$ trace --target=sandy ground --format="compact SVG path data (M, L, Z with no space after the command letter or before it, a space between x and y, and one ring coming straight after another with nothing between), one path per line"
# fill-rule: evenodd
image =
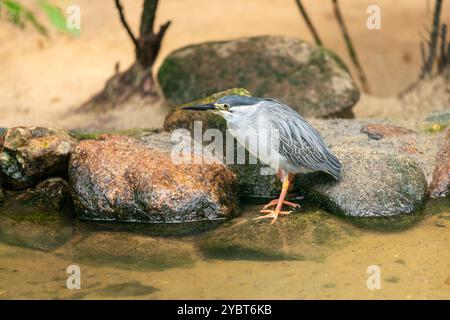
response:
M105 80L112 74L116 61L124 70L133 60L133 48L120 24L112 1L88 0L64 1L62 5L77 4L81 7L82 19L81 37L76 38L56 34L49 38L42 37L33 30L23 31L15 28L4 21L0 21L0 126L4 127L20 125L55 125L72 128L92 123L93 119L85 116L71 117L66 113L78 106L103 87ZM433 2L418 0L379 1L359 0L341 0L341 5L355 44L375 95L387 97L396 94L416 79L420 68L419 43L421 33L425 35ZM165 39L156 67L170 51L188 44L266 34L297 36L310 41L310 35L301 18L293 0L162 0L158 13L158 24L169 19L173 21ZM330 1L304 0L305 4L319 31L324 43L337 52L348 62L346 50L333 15ZM165 111L161 106L155 106L144 111L136 112L128 110L114 114L124 127L159 127L164 119ZM366 29L366 6L376 3L381 7L382 30L371 30ZM138 25L142 1L124 0L127 16L134 30ZM357 116L377 116L378 112L368 108L364 105L356 108ZM443 10L443 20L450 24L450 2L445 2ZM371 101L371 105L381 110L383 102Z

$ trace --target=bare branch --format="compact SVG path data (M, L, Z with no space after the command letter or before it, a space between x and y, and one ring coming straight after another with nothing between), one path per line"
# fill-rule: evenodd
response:
M369 93L371 92L368 81L365 74L363 69L359 61L356 51L354 47L346 26L342 15L339 7L338 0L332 0L334 11L335 16L337 20L344 38L350 57L356 69L364 92Z
M159 0L145 0L144 2L141 19L140 30L140 36L141 38L146 36L150 34L153 34L156 12Z
M429 50L429 54L428 59L422 71L421 78L425 77L427 74L431 74L433 67L434 62L437 48L439 33L440 21L440 17L442 6L442 0L436 0L435 5L433 16L432 30L430 36Z
M298 7L302 16L310 31L313 36L315 41L317 45L322 45L322 42L318 34L318 33L309 17L309 16L306 10L301 1L302 0L295 0Z
M136 38L130 28L126 20L124 13L123 7L120 1L121 0L115 0L116 7L119 13L120 19L123 26L126 30L134 45L136 50L139 50L139 44Z
M423 74L425 72L424 70L426 63L427 60L426 55L425 43L424 42L420 42L420 48L422 64L421 74Z
M167 21L167 22L160 26L160 29L158 33L158 36L161 40L164 36L164 35L169 27L170 27L171 23L171 21Z
M447 49L447 25L443 23L442 27L441 36L441 42L440 55L438 61L438 73L442 73L448 62L448 54L450 54L446 51Z

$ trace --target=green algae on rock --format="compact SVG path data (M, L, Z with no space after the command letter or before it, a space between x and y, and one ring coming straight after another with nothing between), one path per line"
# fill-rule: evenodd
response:
M95 232L85 236L66 252L61 255L67 258L73 260L96 265L112 265L123 269L144 270L160 270L173 267L190 267L195 263L193 246L185 241L167 238L150 237L121 232Z
M344 245L359 235L359 230L348 224L340 218L330 215L321 210L311 209L305 212L293 213L288 216L279 218L272 226L267 220L257 221L252 219L258 215L256 214L252 217L238 218L209 233L199 240L198 247L207 257L228 259L283 260L312 260L321 261L333 249Z
M4 202L0 207L0 240L14 245L46 251L50 251L66 243L72 236L73 231L71 215L65 210L70 197L69 188L67 184L63 179L57 178L52 178L39 183L34 189L30 189L19 191L9 192Z
M77 140L65 131L57 128L27 127L16 127L5 130L4 139L0 154L0 174L8 186L14 189L22 189L33 186L42 179L53 176L66 176L68 161L71 153L77 144Z
M330 117L334 116L353 117L352 108L359 98L359 91L342 61L336 54L325 48L313 46L297 38L278 36L259 36L228 41L203 43L182 48L173 52L165 59L158 72L158 78L165 95L171 103L175 105L194 100L229 88L240 87L248 89L254 96L276 98L286 102L305 117Z

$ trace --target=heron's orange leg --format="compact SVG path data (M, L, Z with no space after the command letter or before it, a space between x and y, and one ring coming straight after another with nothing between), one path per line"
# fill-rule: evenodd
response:
M288 202L284 200L288 191L290 183L291 183L295 175L289 174L285 177L284 178L282 186L282 190L279 199L275 200L277 201L275 210L266 210L266 207L273 205L272 202L265 206L261 212L269 214L265 215L255 218L255 220L258 220L267 218L271 218L273 219L271 223L272 224L274 223L280 214L288 214L291 212L289 211L281 211L283 204L289 204L287 205L294 204L289 202ZM295 204L294 203L296 208L299 205Z

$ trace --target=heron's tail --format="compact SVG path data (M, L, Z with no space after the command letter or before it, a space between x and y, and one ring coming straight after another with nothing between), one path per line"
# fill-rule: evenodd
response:
M326 166L327 167L325 171L331 175L337 180L339 181L341 177L341 170L342 166L340 162L336 156L330 152L329 152L327 161Z

